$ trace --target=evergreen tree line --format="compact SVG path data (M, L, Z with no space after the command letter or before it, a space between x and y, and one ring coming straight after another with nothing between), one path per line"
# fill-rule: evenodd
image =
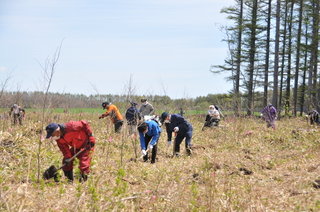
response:
M314 109L319 110L320 89L319 85L318 66L319 58L318 54L319 50L319 0L235 0L233 5L222 9L221 12L227 15L227 19L232 23L222 27L222 29L226 36L224 40L228 45L228 55L223 65L213 65L210 72L217 73L228 73L228 80L233 82L233 97L232 104L236 115L239 111L245 109L250 116L258 104L266 105L270 102L278 109L279 114L282 110L288 116L290 112L295 116Z

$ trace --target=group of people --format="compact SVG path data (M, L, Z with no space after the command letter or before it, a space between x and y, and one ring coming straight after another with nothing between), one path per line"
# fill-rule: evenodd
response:
M145 99L141 99L142 106L138 110L136 102L130 102L130 106L126 111L125 117L126 117L128 129L130 134L139 133L141 152L144 162L148 162L150 157L152 164L156 162L157 150L158 142L162 131L161 126L165 126L168 140L168 147L172 144L172 140L174 140L174 154L176 157L180 157L180 145L184 138L187 155L190 156L192 152L192 146L191 144L193 128L191 124L182 116L184 114L170 114L166 112L163 112L160 117L152 116L155 110L151 104ZM90 172L90 164L92 156L94 152L94 147L96 142L90 126L87 121L71 121L64 124L50 123L46 128L47 136L45 137L56 141L59 148L63 155L62 164L65 164L62 168L64 175L68 178L69 182L73 182L74 178L73 171L73 162L71 158L78 153L77 157L79 160L80 165L79 167L81 175L79 181L82 182L86 181ZM99 119L109 116L114 126L115 133L119 133L123 124L124 120L120 112L116 106L108 102L103 102L102 107L107 111L100 116ZM151 151L151 157L148 156Z
M148 162L149 158L153 165L156 161L157 152L158 146L158 142L162 132L162 126L165 126L167 135L167 148L173 143L173 153L175 157L180 157L180 146L183 140L185 140L185 145L186 153L189 157L192 153L192 144L193 127L183 116L183 112L175 114L170 114L167 112L163 112L160 117L152 116L155 110L151 104L145 99L141 99L142 106L138 110L136 102L130 102L130 106L126 111L125 116L128 128L130 134L134 134L138 131L140 139L141 152L144 162ZM90 126L87 121L71 121L65 124L50 123L46 128L47 134L46 138L51 138L57 142L57 144L63 155L62 163L66 165L62 168L66 177L71 183L73 180L73 162L69 159L80 151L83 151L76 156L80 162L80 182L86 181L90 172L90 163L96 142ZM120 112L116 106L108 102L103 102L102 107L107 111L100 116L99 119L109 116L114 125L115 132L119 133L123 124L124 120ZM219 126L220 118L224 116L216 105L210 105L205 122L205 126L210 123L215 126ZM267 122L267 127L275 127L275 120L277 116L276 108L269 104L260 112ZM314 111L307 114L313 118L311 124L318 123L319 113ZM149 156L151 152L151 158Z
M268 128L271 127L275 129L275 121L277 118L277 111L275 107L270 103L261 111L261 118L262 116L265 120ZM316 110L312 110L311 112L307 113L306 118L310 120L310 125L320 124L319 115L318 111Z
M136 132L138 122L141 121L144 116L149 115L149 116L154 114L154 107L147 101L148 100L144 98L142 99L141 100L141 105L139 111L137 108L138 104L135 102L130 102L130 105L125 114L125 117L127 121L127 123L129 127L129 134L135 134ZM116 106L111 103L107 102L103 102L102 105L103 109L106 109L106 112L99 116L99 119L109 116L111 120L114 125L114 128L116 133L120 133L121 129L123 125L124 119L121 113Z

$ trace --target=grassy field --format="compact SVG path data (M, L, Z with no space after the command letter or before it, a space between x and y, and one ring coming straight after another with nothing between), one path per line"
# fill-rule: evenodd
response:
M65 114L52 112L46 119L45 127L50 122L62 123L72 120L88 120L92 126L97 142L88 181L82 184L78 182L79 172L76 164L75 169L76 181L70 185L63 176L58 184L52 180L38 180L38 173L42 174L51 165L60 166L62 155L55 143L41 139L40 133L42 124L39 114L30 113L26 116L23 126L12 126L10 120L1 120L0 145L0 211L192 211L320 211L320 191L314 187L314 181L319 178L319 130L314 126L309 126L304 118L284 119L278 120L276 130L267 129L265 123L256 118L235 118L229 115L219 123L225 127L202 131L204 117L195 115L186 117L194 126L193 145L193 155L187 158L182 144L182 158L172 158L172 148L167 148L165 128L159 141L158 160L155 164L145 163L135 158L141 156L138 138L127 135L127 130L124 125L121 135L115 135L109 117L99 120L100 111L89 113L73 113ZM42 143L40 151L40 170L38 166L39 141ZM137 156L133 146L137 147Z

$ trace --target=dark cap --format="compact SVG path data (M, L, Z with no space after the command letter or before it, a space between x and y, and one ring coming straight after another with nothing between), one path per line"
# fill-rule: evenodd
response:
M142 102L144 102L148 100L146 98L142 98L141 101Z
M131 102L129 103L133 106L137 106L137 103L135 102Z
M108 102L103 102L102 105L103 109L105 109L107 105L111 104Z
M59 126L57 125L59 124L54 123L50 123L46 128L47 135L46 138L47 139L51 137L55 130L57 130Z
M161 118L160 120L163 124L164 120L170 115L166 112L163 112L161 115Z
M143 133L147 128L148 126L149 125L145 122L141 122L138 126L137 128L139 132Z

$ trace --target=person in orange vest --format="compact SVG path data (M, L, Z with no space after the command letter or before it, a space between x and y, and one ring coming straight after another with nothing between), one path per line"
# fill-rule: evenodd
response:
M108 110L98 118L100 119L103 118L109 115L111 120L114 125L115 129L114 127L116 133L120 133L122 125L124 120L120 112L116 106L111 103L107 102L103 102L102 105L103 109L104 109Z

